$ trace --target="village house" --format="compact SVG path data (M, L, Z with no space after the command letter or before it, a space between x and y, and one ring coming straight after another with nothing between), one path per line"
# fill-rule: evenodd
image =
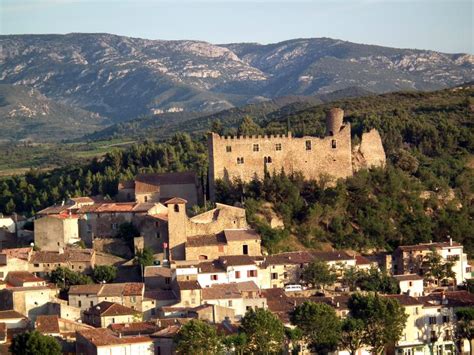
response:
M148 319L154 314L156 305L154 300L144 297L144 283L111 283L109 284L100 284L78 285L72 286L68 292L69 304L71 306L79 308L84 311L104 301L113 302L133 309L143 313L143 318Z
M424 292L424 282L423 277L416 274L409 274L405 275L394 275L393 277L398 283L400 289L400 293L415 297L423 296Z
M91 307L83 313L84 322L92 326L100 328L107 328L110 324L121 323L133 323L142 321L142 314L136 310L116 303L105 301L103 301Z
M9 285L15 287L27 287L42 286L46 286L46 281L43 279L29 272L25 271L12 271L8 273L6 280Z
M56 269L58 267L64 267L76 272L88 274L92 273L92 271L95 265L96 252L92 249L68 248L61 252L45 251L36 251L32 253L29 262L29 271L41 275L45 275Z
M187 200L191 206L198 205L202 201L200 184L194 172L175 172L171 173L154 173L138 174L133 181L120 182L118 188L117 201L134 201L139 203L150 202L163 202L175 197L179 197Z
M35 330L44 335L52 336L60 340L63 350L71 352L75 350L73 345L76 338L76 331L94 329L92 326L78 322L73 321L66 319L61 318L57 315L39 315L36 319L35 326Z
M449 261L454 263L452 270L455 274L455 285L462 285L466 280L466 279L471 277L471 267L468 263L466 253L464 253L462 244L453 242L451 238L449 242L429 243L405 246L400 246L394 251L393 258L393 275L419 274L417 275L424 276L424 269L423 262L425 257L434 251L438 253L444 261Z
M54 286L48 285L46 286L14 287L4 289L0 291L0 309L5 310L14 310L28 317L33 322L35 321L37 316L39 315L48 313L48 304L55 301L59 290Z
M30 321L27 316L24 315L16 311L12 310L3 310L1 311L0 312L0 323L2 323L6 324L6 326L7 330L12 329L16 329L23 330L27 329L30 325Z
M34 230L35 246L41 250L46 251L53 251L57 252L63 250L67 247L79 242L80 241L78 220L79 216L75 214L67 213L69 214L64 214L48 215L34 220Z
M114 334L110 329L104 328L96 328L98 329L82 330L78 331L76 337L76 354L93 355L123 354L144 355L155 355L153 342L151 338L146 336L126 337L120 337Z
M0 281L4 281L9 272L14 271L28 271L29 267L28 261L30 258L32 251L31 246L26 248L20 248L4 249L0 251Z

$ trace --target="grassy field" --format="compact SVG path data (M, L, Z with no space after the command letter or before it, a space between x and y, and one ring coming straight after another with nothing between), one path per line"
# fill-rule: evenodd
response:
M6 144L0 145L0 151L4 152L0 156L0 176L9 176L22 174L31 169L47 170L62 166L69 164L80 164L86 160L101 156L114 149L124 149L134 143L134 141L128 140L113 139L93 142L69 143L28 143Z

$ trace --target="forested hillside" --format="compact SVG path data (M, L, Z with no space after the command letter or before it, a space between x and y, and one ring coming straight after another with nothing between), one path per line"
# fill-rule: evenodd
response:
M222 202L237 203L244 201L252 223L262 234L265 246L271 252L288 248L287 238L295 239L304 246L316 248L328 241L336 247L350 247L361 250L373 248L390 249L401 243L414 243L432 240L446 240L447 235L464 244L469 253L474 254L474 209L473 202L474 186L473 161L474 141L474 87L468 86L430 93L398 93L346 100L282 115L267 116L261 126L268 132L282 132L289 128L297 134L323 134L324 111L333 105L342 107L346 113L346 119L352 123L354 145L358 142L360 133L374 127L380 130L389 161L386 170L362 171L346 181L341 181L334 187L327 187L326 180L305 182L298 176L276 175L243 186L239 183L219 186L219 197ZM144 171L176 171L190 169L196 170L205 180L207 168L207 153L204 135L177 134L165 143L144 142L133 146L129 150L109 153L101 160L95 160L84 166L62 168L47 172L30 171L27 175L0 180L0 212L9 213L16 211L29 214L69 196L102 194L109 197L115 194L118 181ZM264 220L254 218L261 213L263 201L269 201L285 223L285 230L272 230ZM261 129L246 119L244 130ZM236 128L226 128L226 121L221 121L222 127L218 127L223 133Z

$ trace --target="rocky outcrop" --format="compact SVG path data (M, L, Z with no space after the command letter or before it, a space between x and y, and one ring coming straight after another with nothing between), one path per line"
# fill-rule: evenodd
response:
M352 158L353 170L354 172L363 169L367 169L373 167L384 167L386 163L386 157L384 149L382 143L381 137L379 133L376 129L373 129L369 132L363 133L360 144L353 147L353 154Z

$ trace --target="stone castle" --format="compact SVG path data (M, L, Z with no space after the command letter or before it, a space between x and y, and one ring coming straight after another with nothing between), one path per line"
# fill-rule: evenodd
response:
M351 128L350 123L343 123L344 111L338 108L333 108L328 113L326 119L326 134L323 138L308 136L300 138L293 137L290 132L286 135L225 137L210 132L208 140L209 158L210 198L214 200L215 190L215 181L220 179L231 181L238 177L245 182L251 181L255 177L262 178L266 169L270 174L274 171L279 172L283 169L287 173L300 172L308 179L318 179L323 175L331 176L334 180L351 176L353 172L363 168L384 166L386 158L379 133L375 129L363 134L360 145L352 147L351 140Z

